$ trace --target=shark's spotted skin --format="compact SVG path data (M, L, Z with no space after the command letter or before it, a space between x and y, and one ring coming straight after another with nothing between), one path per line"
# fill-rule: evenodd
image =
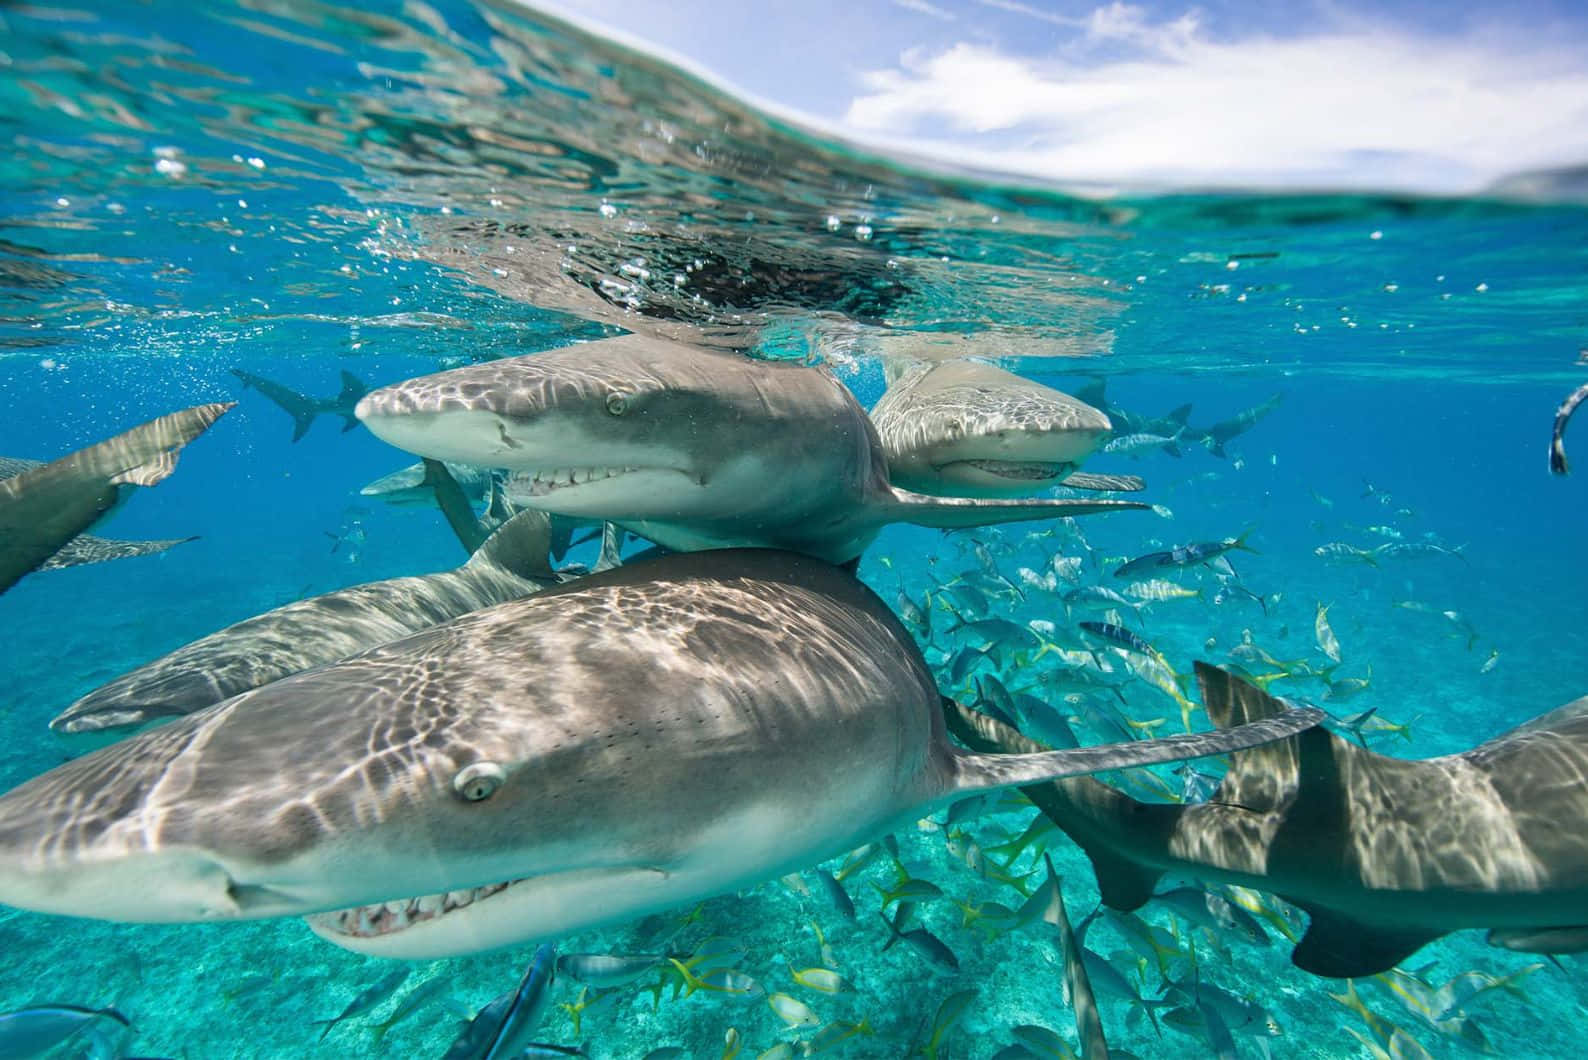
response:
M760 361L632 335L438 373L374 391L359 402L358 415L379 438L431 459L513 470L519 499L552 513L608 521L674 550L734 547L787 548L841 564L856 558L888 522L955 528L1145 507L1125 500L1040 500L1027 502L928 497L896 488L873 424L846 388L826 371L798 364Z
M945 740L937 690L919 650L888 608L850 575L812 558L765 549L671 556L615 570L481 611L327 667L295 675L65 764L0 797L0 901L41 911L142 922L316 914L316 931L345 947L403 958L467 953L570 932L692 901L776 875L853 847L959 794L1070 774L1227 751L1315 724L1318 712L1297 712L1248 730L1025 756L986 756L961 753Z
M1005 497L1027 495L1049 486L1062 484L1109 435L1111 423L1102 412L1068 395L978 360L956 360L911 366L895 379L871 412L894 485L931 495Z

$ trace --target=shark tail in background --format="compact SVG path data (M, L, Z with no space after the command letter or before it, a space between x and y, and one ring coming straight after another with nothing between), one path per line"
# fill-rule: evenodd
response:
M256 390L288 413L294 421L292 442L296 443L305 435L321 411L317 402L283 385L241 369L234 369L230 371L243 382L244 387Z

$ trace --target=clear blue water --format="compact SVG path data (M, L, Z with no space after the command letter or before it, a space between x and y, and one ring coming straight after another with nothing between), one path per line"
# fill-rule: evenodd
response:
M1152 604L1141 627L1177 668L1225 659L1246 630L1279 658L1318 657L1312 617L1326 603L1350 673L1373 676L1351 705L1410 728L1411 738L1375 737L1376 748L1411 757L1456 751L1584 693L1587 489L1546 473L1547 426L1560 397L1585 379L1588 210L1568 204L1237 194L1093 202L974 176L924 173L781 125L673 70L509 7L378 5L363 12L289 3L7 8L0 71L0 393L0 454L48 459L173 408L231 397L240 406L188 450L171 480L134 498L101 532L119 538L202 536L161 556L32 575L0 599L7 679L0 686L0 780L7 788L63 760L46 721L81 693L188 640L288 600L347 584L456 566L462 554L434 512L371 502L357 488L409 458L328 418L292 445L288 417L228 373L237 366L323 397L344 368L372 384L632 329L770 355L824 358L868 406L883 390L877 356L922 342L1002 362L1064 390L1104 377L1114 404L1152 414L1189 401L1200 426L1283 393L1283 404L1218 458L1194 444L1182 456L1094 457L1087 469L1140 474L1172 517L1140 513L1086 519L1080 527L1102 558L1253 531L1240 575L1271 607L1203 598ZM209 1057L442 1055L465 1014L516 982L529 948L419 965L398 994L442 976L442 996L377 1040L366 1018L338 1026L321 1046L316 1027L386 968L319 942L297 921L145 928L0 911L0 1012L43 1000L120 1008L134 1023L120 1054ZM861 917L842 921L807 872L808 897L778 882L708 902L682 938L730 935L747 951L741 969L834 1020L868 1020L878 1033L834 1048L835 1055L900 1057L945 996L977 992L940 1056L990 1057L1029 1022L1074 1035L1052 940L1029 931L986 937L943 901L922 917L960 957L958 976L934 976L902 946L886 951L873 888L892 877L880 862L851 881ZM639 1057L658 1045L715 1058L732 1026L752 1057L789 1034L764 1002L699 994L654 1004L643 980L570 1021L578 985L558 982L542 1036L605 1057ZM1281 941L1199 949L1201 977L1261 1003L1284 1029L1275 1039L1237 1035L1242 1056L1369 1056L1345 1028L1368 1029L1329 995L1343 988L1295 971ZM1581 966L1569 957L1473 1004L1471 1016L1499 1055L1576 1056ZM893 527L867 554L860 573L889 602L980 566L965 537ZM928 829L900 837L911 867L965 902L1013 901L1010 888L974 876ZM1535 963L1465 932L1408 961L1435 984L1472 968L1503 975ZM1168 1025L1158 1036L1122 1002L1103 1001L1112 1044L1146 1058L1202 1054L1206 1040ZM1462 548L1461 556L1334 565L1313 554L1323 543L1382 544L1381 528ZM1045 569L1056 543L1025 526L979 532L1005 573ZM1360 981L1363 999L1439 1057L1470 1048L1420 1020L1381 982ZM853 990L831 998L793 985L787 969L819 963L809 920L821 925ZM1085 859L1062 839L1052 843L1073 911L1091 910L1097 893ZM1014 807L967 825L984 848L1024 829L1033 811ZM635 926L560 941L571 952L633 948ZM1008 617L1068 622L1054 594L1034 591ZM1127 693L1133 717L1166 716L1174 704L1143 684ZM1092 945L1158 992L1108 926ZM1464 615L1476 638L1441 616L1396 606L1407 599ZM328 545L355 519L368 537L355 551ZM1322 686L1299 678L1274 691L1315 698ZM956 646L941 617L930 660ZM1039 679L1011 668L1000 675L1014 688Z

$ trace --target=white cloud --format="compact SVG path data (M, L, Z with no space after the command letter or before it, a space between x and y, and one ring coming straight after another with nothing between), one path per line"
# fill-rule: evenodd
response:
M985 4L1069 25L1075 34L1046 59L1019 57L985 44L964 42L936 51L908 50L895 67L867 72L842 121L846 132L962 163L1069 181L1122 181L1209 185L1270 184L1413 188L1426 191L1470 192L1509 172L1588 162L1588 70L1581 41L1514 38L1476 28L1441 37L1355 20L1301 36L1213 40L1195 14L1155 21L1141 7L1116 1L1082 16L1061 16L1025 7L1016 0L981 0Z
M903 9L922 14L944 21L956 21L956 14L930 3L926 0L893 0L894 5Z

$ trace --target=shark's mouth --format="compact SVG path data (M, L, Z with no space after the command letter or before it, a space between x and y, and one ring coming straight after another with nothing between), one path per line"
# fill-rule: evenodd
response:
M488 898L527 878L473 888L322 913L306 918L325 933L356 938L372 938L394 934L418 924L437 919Z
M557 490L608 480L645 469L634 466L619 467L594 467L584 468L570 467L536 470L532 473L525 472L516 477L520 485L526 488L530 496L545 496Z
M995 476L1016 480L1032 481L1062 478L1074 471L1076 464L1068 462L1057 463L987 460L961 460L938 466L938 471L957 466L969 466Z

